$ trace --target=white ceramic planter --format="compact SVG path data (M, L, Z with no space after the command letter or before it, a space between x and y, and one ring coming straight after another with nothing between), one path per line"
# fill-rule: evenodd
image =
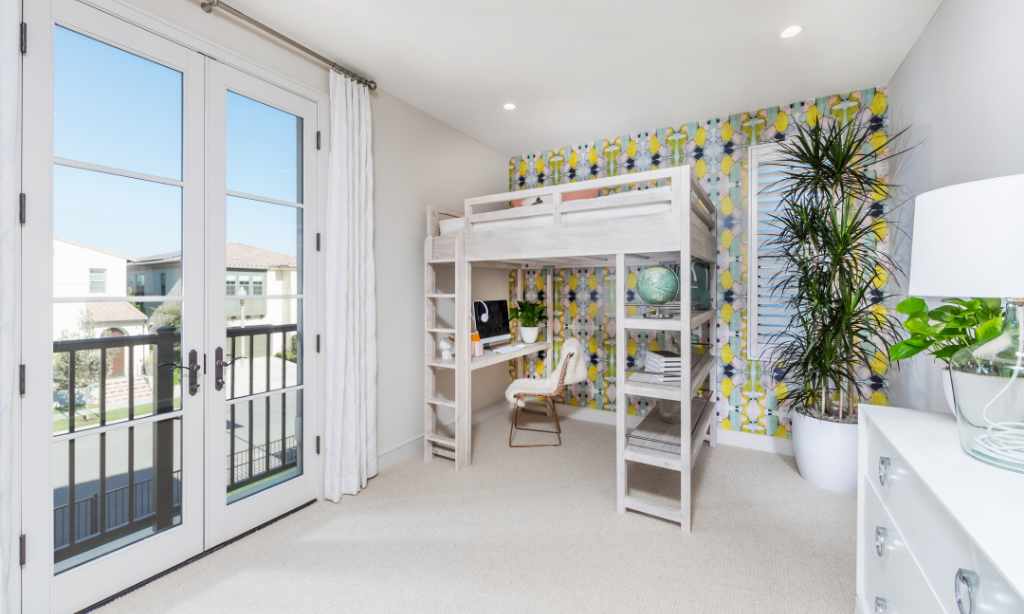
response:
M956 415L957 414L954 393L951 376L951 372L949 368L944 368L942 371L942 380L945 397L950 410Z
M535 343L537 340L539 332L539 327L520 327L520 333L522 340L526 343Z
M799 470L804 479L818 487L837 492L851 493L857 491L857 477L858 429L857 424L843 424L821 420L807 416L794 410L789 413L792 417L792 438L795 458Z

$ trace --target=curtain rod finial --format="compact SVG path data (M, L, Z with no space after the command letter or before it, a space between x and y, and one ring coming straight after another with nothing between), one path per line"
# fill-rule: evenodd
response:
M201 3L201 7L204 12L208 13L212 13L213 8L217 6L219 0L209 0Z

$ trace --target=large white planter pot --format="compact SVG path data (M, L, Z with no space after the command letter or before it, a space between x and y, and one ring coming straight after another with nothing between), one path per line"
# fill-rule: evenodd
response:
M522 340L526 343L535 343L537 340L539 332L539 327L520 327L520 332Z
M950 410L956 415L956 409L954 393L951 376L951 372L949 368L944 368L942 371L942 380L945 397Z
M800 473L804 479L818 487L837 492L851 493L857 491L857 479L858 429L857 424L843 424L816 419L792 410L792 439L795 458Z

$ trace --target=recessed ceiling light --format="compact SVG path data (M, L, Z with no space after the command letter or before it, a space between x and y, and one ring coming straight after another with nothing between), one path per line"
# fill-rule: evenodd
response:
M803 29L799 26L792 26L787 28L781 32L780 37L786 39L791 38L799 34Z
M507 103L503 105L503 108L508 111L510 111L516 109L516 105L512 103Z

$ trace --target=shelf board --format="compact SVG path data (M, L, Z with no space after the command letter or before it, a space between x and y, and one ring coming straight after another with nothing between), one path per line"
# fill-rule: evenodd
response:
M498 354L491 350L486 350L482 356L473 358L471 364L471 369L473 370L505 362L512 359L542 351L546 351L551 349L553 343L545 341L531 344L526 344L526 346L507 353Z
M632 382L627 379L624 388L627 395L647 397L675 401L681 401L683 398L682 383L660 384ZM689 397L694 397L714 365L714 354L710 351L704 354L691 354L690 388Z
M427 435L425 438L429 443L446 447L450 448L454 450L455 448L455 441L454 439L435 434Z
M697 359L691 358L690 389L689 397L695 397L700 386L710 373L715 364L715 353L708 351Z
M455 328L428 328L425 330L429 333L437 333L450 334L455 335Z
M660 319L650 318L645 318L641 316L632 316L624 319L624 329L630 330L682 331L680 317ZM690 318L690 330L695 328L714 318L716 310L702 310L700 311L691 311Z
M430 397L425 400L428 404L444 406L454 408L456 407L456 403L454 400L450 400L434 397Z
M434 259L426 260L427 264L454 264L456 259L452 258L453 259Z
M682 510L679 508L675 508L659 503L627 495L624 502L626 508L639 512L662 518L677 523L682 523ZM687 526L683 529L688 531Z
M682 466L680 453L676 453L644 447L633 444L627 444L625 447L625 460L673 470L680 471Z
M429 294L426 294L427 298L449 298L453 299L457 296L454 294L442 294L433 293Z
M691 453L690 466L693 466L702 449L703 445L704 435L707 430L709 425L715 414L715 402L709 399L705 400L701 400L705 402L698 417L694 418L694 426L691 432ZM711 428L717 428L717 425L711 425Z
M440 360L442 359L427 360L426 363L428 367L442 368L455 369L456 365L454 357L452 360Z

